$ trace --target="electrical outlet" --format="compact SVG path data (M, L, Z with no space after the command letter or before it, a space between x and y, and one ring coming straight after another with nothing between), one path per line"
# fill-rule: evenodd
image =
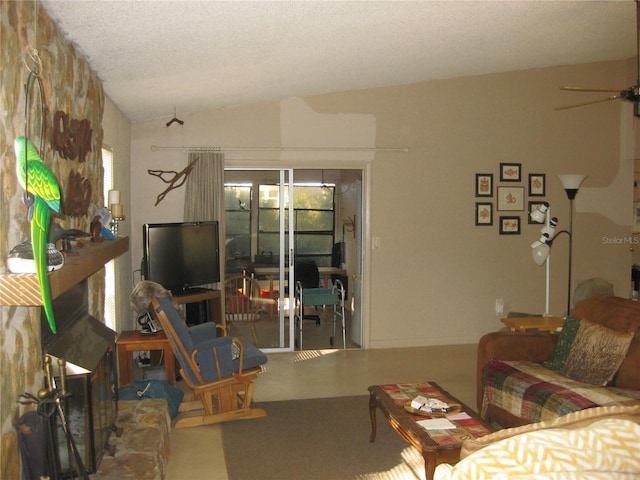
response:
M496 299L495 302L495 308L496 316L503 317L504 315L504 301L501 299Z

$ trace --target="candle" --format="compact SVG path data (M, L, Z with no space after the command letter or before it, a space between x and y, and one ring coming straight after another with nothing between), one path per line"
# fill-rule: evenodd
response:
M108 193L108 205L119 204L120 204L120 192L117 190L109 190Z
M110 204L110 210L113 218L122 218L123 216L123 205L121 204Z

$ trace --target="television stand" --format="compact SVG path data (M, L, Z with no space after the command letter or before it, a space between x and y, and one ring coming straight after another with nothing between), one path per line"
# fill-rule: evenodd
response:
M224 316L222 308L222 296L220 290L216 290L204 288L194 288L180 294L175 295L173 298L174 304L183 305L206 302L208 314L208 320L218 324L224 324Z
M184 290L177 291L174 295L174 297L186 296L200 294L212 291L213 290L208 288L202 287L191 287Z

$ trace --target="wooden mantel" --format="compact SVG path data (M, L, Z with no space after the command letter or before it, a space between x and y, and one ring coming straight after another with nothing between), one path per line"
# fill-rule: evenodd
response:
M97 272L108 262L126 252L129 248L129 237L122 237L115 240L105 240L99 243L92 243L85 247L78 250L79 256L65 257L65 263L62 269L48 273L52 299L54 299L81 281ZM19 274L5 273L0 276L0 306L42 306L42 301L37 279L35 274Z

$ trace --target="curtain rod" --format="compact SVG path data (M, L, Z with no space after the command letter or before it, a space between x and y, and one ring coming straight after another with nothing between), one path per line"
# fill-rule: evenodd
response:
M166 147L151 145L151 152L163 150L168 150L194 152L210 152L233 151L362 151L385 152L410 152L408 147L391 148L371 147L203 147Z

